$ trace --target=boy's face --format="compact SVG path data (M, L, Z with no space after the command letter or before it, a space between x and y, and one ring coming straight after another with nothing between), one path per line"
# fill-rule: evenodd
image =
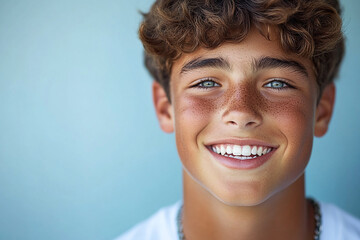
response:
M236 205L252 205L260 203L289 186L302 175L310 157L314 133L320 137L326 132L333 105L334 93L333 84L327 87L317 106L318 88L310 60L301 58L284 52L279 44L279 40L268 41L256 30L252 30L244 41L234 44L226 43L215 49L201 49L189 54L185 54L173 64L170 86L171 104L166 99L162 89L158 84L154 83L154 98L156 110L163 130L168 132L175 131L178 152L186 173L194 180L193 184L199 184L214 196L227 204Z

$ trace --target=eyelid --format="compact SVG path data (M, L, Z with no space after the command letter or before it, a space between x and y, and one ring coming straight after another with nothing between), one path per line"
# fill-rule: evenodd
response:
M196 87L200 84L207 81L211 81L220 86L221 86L221 84L213 78L209 77L205 78L202 78L195 81L191 84L190 88Z
M294 86L288 82L290 81L289 80L281 78L270 78L272 79L268 79L264 85L264 86L271 83L272 82L276 81L281 82L287 85L286 87L289 88L294 88Z
M274 81L278 81L287 83L289 81L287 79L275 77L276 78L269 78L267 81L267 83Z

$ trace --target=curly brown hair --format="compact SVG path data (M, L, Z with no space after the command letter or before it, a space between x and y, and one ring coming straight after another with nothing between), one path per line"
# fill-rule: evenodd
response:
M342 22L340 15L340 8L338 0L157 0L153 5L149 13L143 14L144 19L139 28L139 35L145 49L145 64L154 79L163 86L170 100L170 95L169 91L170 75L172 64L184 53L190 53L201 47L212 49L225 42L240 42L246 37L252 26L258 28L261 33L270 40L267 34L262 30L271 27L278 28L281 44L284 50L312 60L320 92L327 84L332 83L338 72L340 64L344 54L344 38L341 30Z

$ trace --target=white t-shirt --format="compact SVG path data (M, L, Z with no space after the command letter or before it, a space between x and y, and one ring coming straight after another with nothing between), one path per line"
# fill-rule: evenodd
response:
M161 209L148 219L140 223L116 239L114 240L178 240L178 235L177 222L176 220L179 209L182 203L180 201L173 205ZM322 216L322 222L320 240L360 240L360 220L350 215L332 204L323 203L319 202Z

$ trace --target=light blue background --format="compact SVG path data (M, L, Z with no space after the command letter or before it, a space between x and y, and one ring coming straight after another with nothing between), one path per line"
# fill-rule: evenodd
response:
M146 0L127 1L103 0L56 1L52 0L10 1L0 1L0 239L68 239L111 239L146 217L162 206L172 203L181 198L181 167L176 150L173 135L166 135L160 131L151 103L150 86L151 80L142 64L142 47L137 37L137 28L141 18L138 10L147 11L152 1ZM330 131L326 137L316 141L312 159L307 172L307 193L321 200L332 202L360 217L360 93L359 61L360 51L360 2L356 0L347 0L342 2L345 8L344 23L347 38L347 53L338 84L338 98Z

